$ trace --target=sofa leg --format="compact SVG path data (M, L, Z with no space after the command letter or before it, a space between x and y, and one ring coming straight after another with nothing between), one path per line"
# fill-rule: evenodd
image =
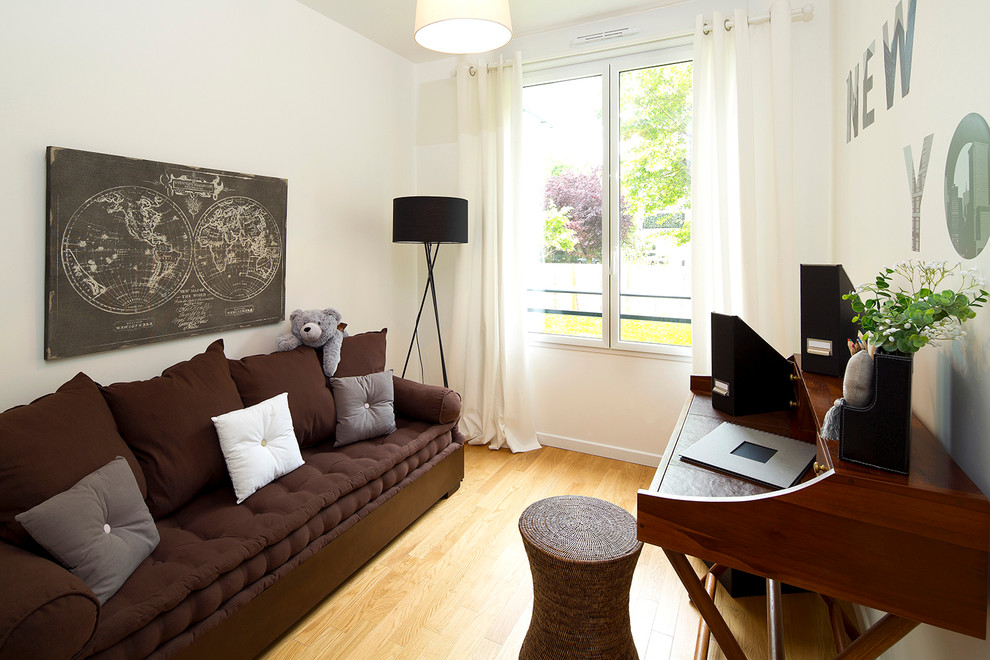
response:
M460 482L458 482L453 488L448 491L443 495L443 499L447 499L448 498L452 495L458 490L460 486Z

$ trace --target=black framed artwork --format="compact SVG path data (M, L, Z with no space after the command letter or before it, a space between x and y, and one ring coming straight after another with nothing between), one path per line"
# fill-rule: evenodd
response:
M57 359L200 334L279 322L284 319L287 181L283 179L156 162L56 147L47 147L47 219L45 359Z

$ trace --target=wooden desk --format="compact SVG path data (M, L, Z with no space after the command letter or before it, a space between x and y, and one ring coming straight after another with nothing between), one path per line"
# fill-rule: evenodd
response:
M844 658L875 658L921 622L986 639L990 502L916 418L912 425L911 474L897 475L848 463L838 458L838 442L821 440L817 433L826 411L841 394L841 379L802 372L795 363L796 410L734 418L711 408L711 378L692 376L690 394L649 490L639 490L637 511L638 539L662 547L728 659L745 657L684 554L890 613L839 654ZM777 491L678 460L681 452L725 420L818 444L819 475L810 470L800 485Z

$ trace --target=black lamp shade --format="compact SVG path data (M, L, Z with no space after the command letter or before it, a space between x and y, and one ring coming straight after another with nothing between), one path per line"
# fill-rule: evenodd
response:
M462 198L431 196L396 197L393 201L393 242L412 243L468 243L468 201Z

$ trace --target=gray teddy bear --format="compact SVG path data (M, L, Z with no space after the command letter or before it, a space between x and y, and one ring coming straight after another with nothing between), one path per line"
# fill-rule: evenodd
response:
M347 334L345 329L347 324L342 322L342 315L332 307L321 310L295 310L290 314L291 332L278 337L276 341L278 351L290 351L302 345L318 348L322 347L323 361L323 371L328 378L333 376L339 363L342 340Z

